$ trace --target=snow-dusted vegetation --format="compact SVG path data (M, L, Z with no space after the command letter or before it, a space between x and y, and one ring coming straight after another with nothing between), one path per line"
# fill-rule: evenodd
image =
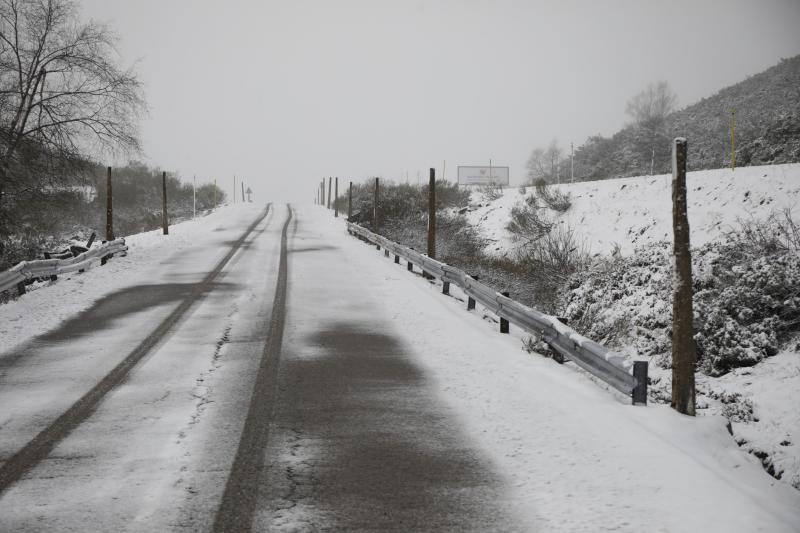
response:
M698 407L701 413L724 415L730 420L735 440L758 457L769 473L800 489L800 406L795 392L800 386L800 164L689 173L689 212L693 249L695 336L698 353ZM563 271L571 274L558 287L558 298L551 310L566 318L578 331L633 358L648 358L651 362L651 400L669 403L670 389L673 263L672 259L670 202L667 175L546 187L571 200L567 211L550 208L541 187L506 191L502 199L484 203L476 193L469 219L488 242L485 253L519 265L518 272L536 255L553 249L555 241L562 253ZM528 303L538 305L529 294Z

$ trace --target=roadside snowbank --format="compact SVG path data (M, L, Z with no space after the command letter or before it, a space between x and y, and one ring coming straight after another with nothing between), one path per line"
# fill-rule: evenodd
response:
M556 223L569 225L583 238L591 253L608 254L618 245L623 255L632 253L637 245L672 239L671 175L660 175L556 185L572 197L572 207L564 214L547 209L547 216ZM788 208L794 210L796 218L800 217L800 164L747 167L691 172L687 174L688 206L692 246L699 246L717 238L736 225L737 218L764 218L771 212ZM507 188L500 199L482 205L466 214L469 220L490 242L485 251L494 255L509 255L517 248L506 228L513 206L524 199L517 188ZM531 194L536 188L528 187L525 194ZM473 198L480 203L480 195L476 193Z

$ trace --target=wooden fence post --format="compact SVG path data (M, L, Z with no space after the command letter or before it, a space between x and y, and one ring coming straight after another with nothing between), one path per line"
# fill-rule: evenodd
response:
M373 213L373 217L374 233L379 233L378 209L379 189L379 178L376 176L375 181Z
M673 210L674 251L673 312L672 355L672 395L671 404L672 408L683 414L695 416L695 379L696 349L693 335L692 274L690 248L690 235L687 211L686 172L687 150L687 143L685 138L675 138L673 145L673 171L672 188Z
M331 209L331 201L332 183L332 179L333 178L329 177L328 182L328 194L327 205L327 209Z
M162 174L162 221L163 235L169 235L169 227L167 205L167 189L166 174L165 170Z
M338 192L338 177L336 177L335 180L335 186L334 207L334 214L335 218L338 218L338 197L339 199Z
M109 165L107 168L107 193L106 226L106 241L114 241L113 222L113 207L112 184L112 169Z
M427 256L434 260L436 256L436 197L435 172L435 168L430 168L428 199L428 216L427 249Z
M348 204L347 221L349 222L351 221L352 211L352 181L349 182Z

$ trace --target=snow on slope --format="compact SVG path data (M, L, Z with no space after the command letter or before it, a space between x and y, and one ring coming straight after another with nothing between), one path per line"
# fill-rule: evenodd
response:
M572 195L572 208L562 215L548 209L547 216L556 222L569 225L583 238L591 253L609 254L618 244L623 254L630 254L637 245L672 239L671 175L625 178L560 185L561 190ZM688 206L692 246L699 246L713 240L735 225L737 218L763 218L771 212L789 208L800 218L800 163L783 165L744 167L735 170L725 169L691 172L687 174ZM501 198L469 212L466 217L491 241L486 251L496 255L506 255L516 248L506 228L512 207L524 199L517 188L507 188ZM534 191L534 187L527 187L527 193Z
M754 367L737 369L720 378L698 375L698 408L702 414L725 414L731 417L735 438L748 450L772 463L787 484L800 488L800 393L800 354L796 349L782 352L765 360ZM563 215L548 209L546 217L570 226L582 237L592 253L608 254L618 245L622 255L631 255L637 246L659 241L672 241L671 176L662 175L560 185L561 190L572 195L572 208ZM700 246L721 237L723 233L737 226L737 219L762 219L777 211L791 209L795 220L800 220L800 163L691 172L687 175L691 244ZM505 229L512 207L524 198L514 187L504 191L503 197L468 213L468 218L491 242L486 251L498 255L512 254L516 246ZM651 364L651 377L668 385L670 372ZM744 420L731 410L740 403L753 409ZM742 400L732 403L728 400L736 395ZM526 192L530 195L535 188L529 187ZM729 403L720 402L720 395Z

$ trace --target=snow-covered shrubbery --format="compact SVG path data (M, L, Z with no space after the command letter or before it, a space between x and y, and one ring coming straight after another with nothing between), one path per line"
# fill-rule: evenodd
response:
M730 233L725 241L710 243L693 252L695 326L699 371L712 376L722 375L734 368L752 366L766 357L774 355L800 332L800 258L796 250L753 239L744 225L741 231ZM564 302L565 314L582 333L622 350L633 350L638 354L654 357L657 364L664 368L670 368L671 302L673 260L669 243L657 243L639 249L634 256L600 260L592 269L574 276Z

